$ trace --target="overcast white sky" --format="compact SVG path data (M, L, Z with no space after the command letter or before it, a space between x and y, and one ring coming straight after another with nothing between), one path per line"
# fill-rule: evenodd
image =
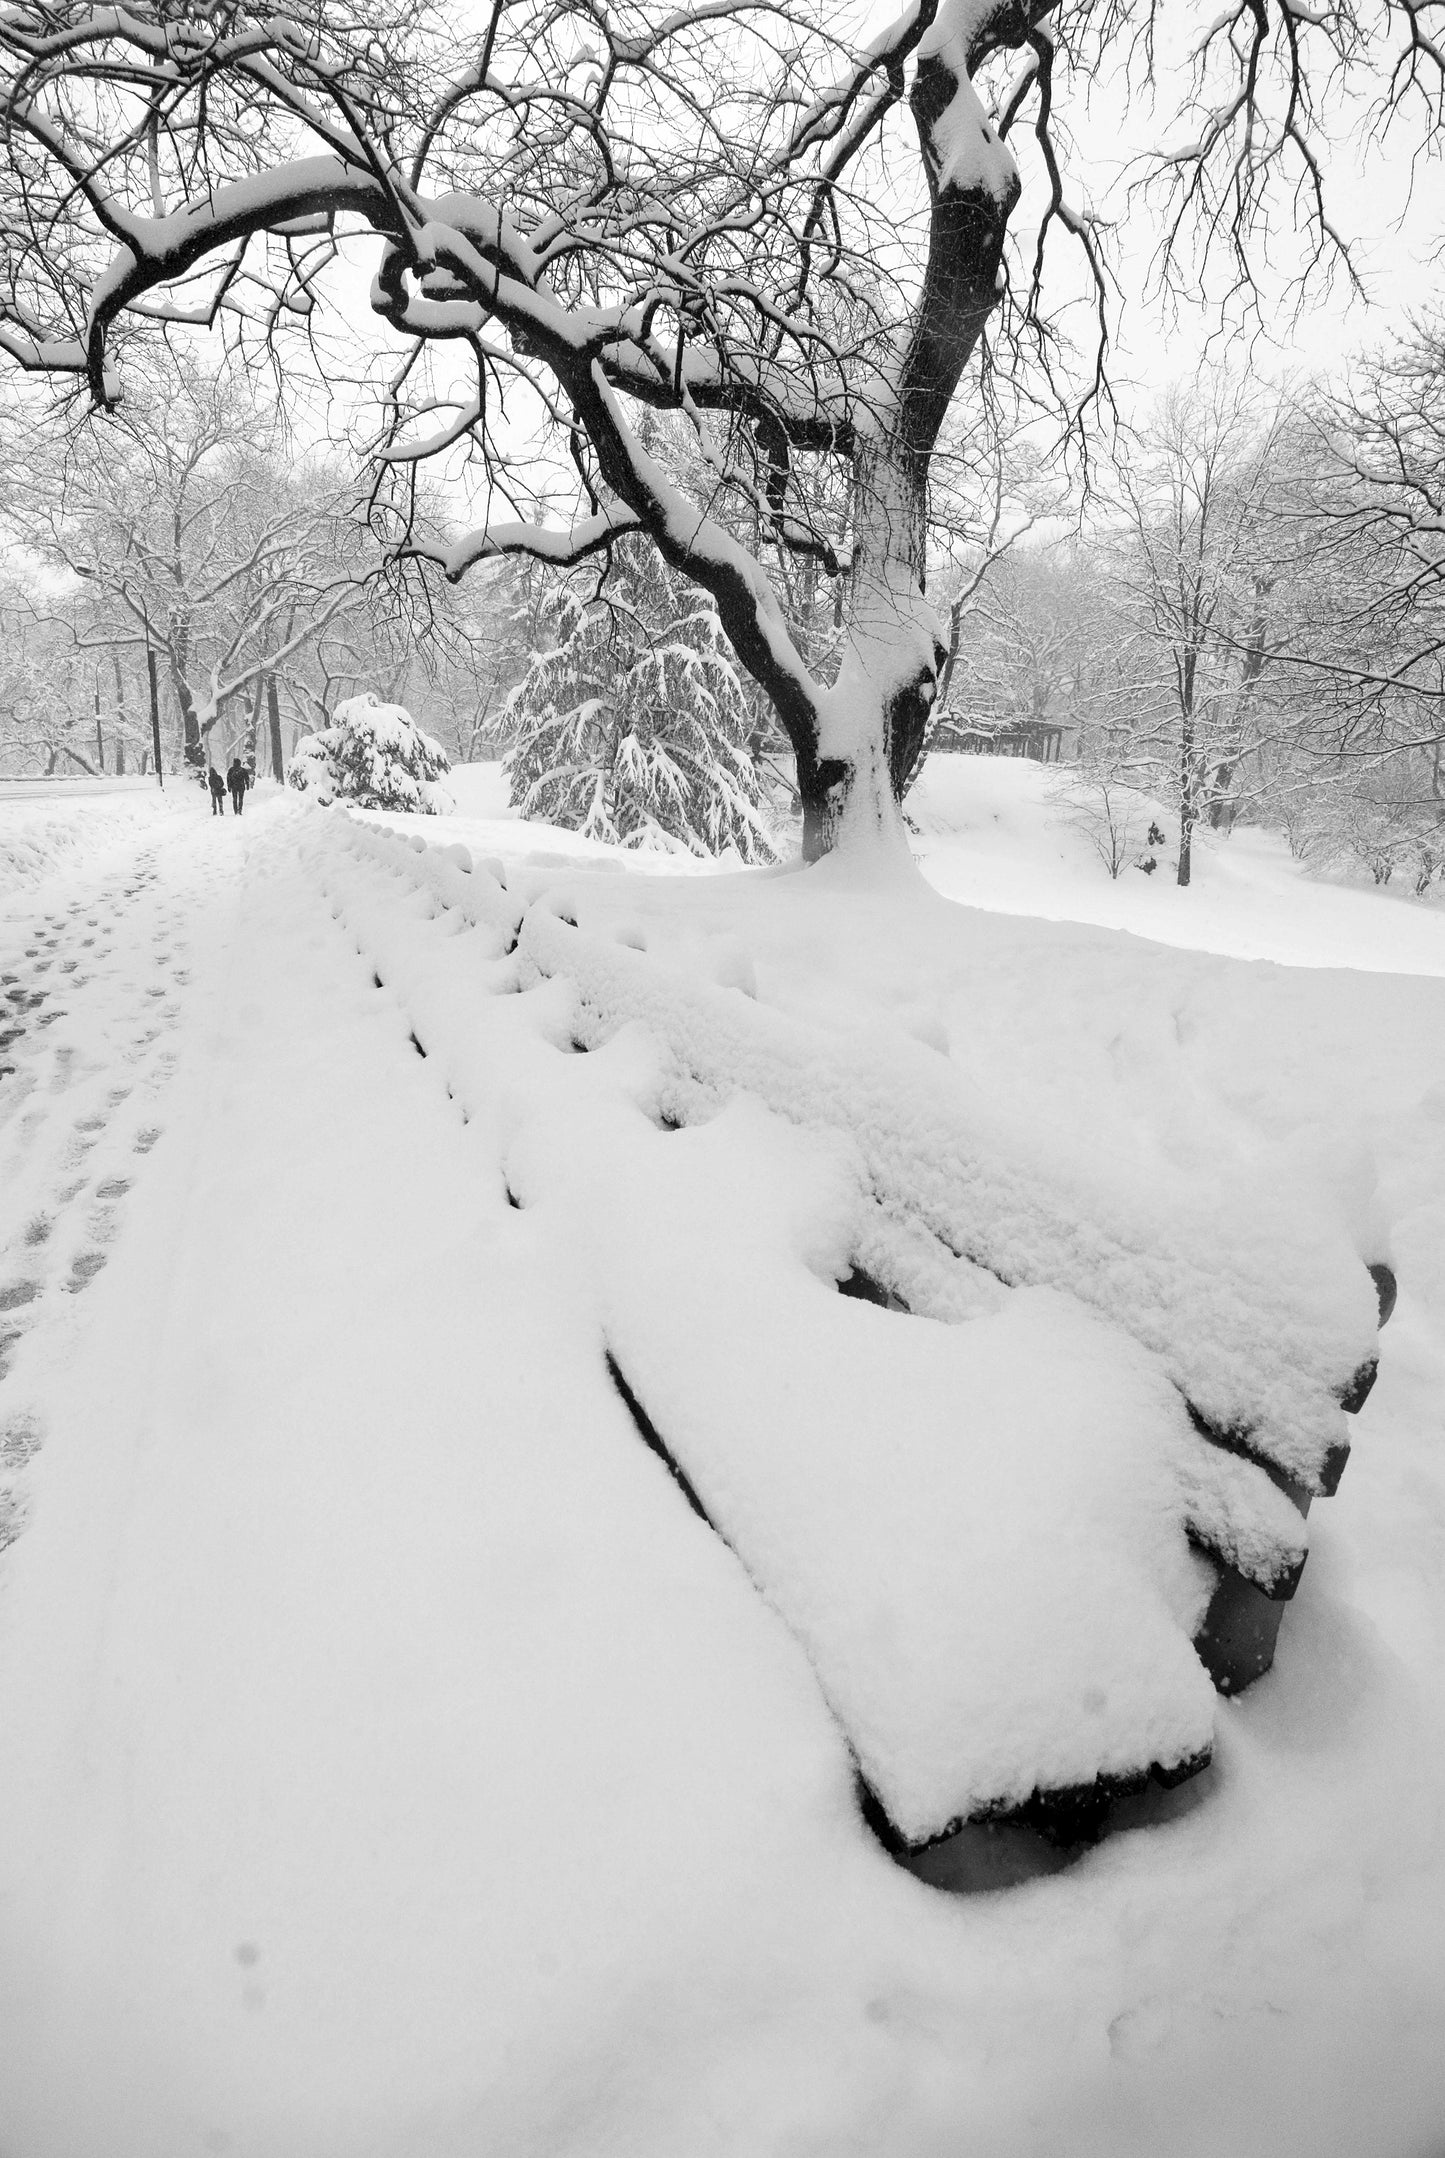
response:
M1336 369L1361 346L1377 343L1402 324L1410 311L1428 304L1433 278L1426 269L1445 236L1445 182L1438 161L1413 169L1408 118L1384 146L1364 146L1363 113L1335 100L1336 127L1328 160L1327 207L1342 236L1349 240L1368 290L1369 305L1352 296L1345 276L1313 288L1307 304L1296 308L1284 298L1285 282L1299 258L1282 214L1274 253L1279 275L1266 281L1263 314L1270 334L1254 346L1249 364L1271 376ZM1192 371L1219 330L1222 281L1215 278L1213 304L1198 290L1166 307L1150 287L1151 261L1159 236L1159 219L1127 200L1126 183L1146 151L1189 139L1191 127L1170 112L1182 78L1170 78L1167 62L1156 101L1096 88L1082 101L1075 87L1065 103L1066 117L1079 147L1073 170L1089 177L1088 201L1097 214L1111 221L1111 254L1124 297L1115 314L1114 380L1121 393L1132 385L1147 392ZM1203 10L1184 9L1166 17L1177 34L1197 35Z

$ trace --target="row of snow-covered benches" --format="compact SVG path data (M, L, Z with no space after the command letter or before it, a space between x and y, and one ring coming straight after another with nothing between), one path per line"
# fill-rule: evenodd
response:
M514 868L341 812L316 821L318 860L339 907L464 1108L496 1119L503 1180L515 1204L543 1206L592 1284L599 1330L626 1411L807 1652L855 1754L879 1830L901 1847L925 1847L966 1822L1019 1812L1077 1828L1109 1793L1188 1774L1210 1755L1213 1685L1235 1691L1268 1667L1280 1610L1300 1576L1309 1498L1334 1488L1347 1451L1346 1417L1366 1393L1388 1286L1321 1220L1247 1220L1187 1189L1150 1211L1031 1146L936 1053L913 1041L846 1042L726 985L662 965L604 911L593 921L586 872L552 866Z

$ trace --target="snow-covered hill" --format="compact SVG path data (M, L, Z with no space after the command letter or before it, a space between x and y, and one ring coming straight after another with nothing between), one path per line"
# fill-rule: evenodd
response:
M1132 860L1111 882L1074 806L1081 797L1071 790L1068 771L1023 760L937 755L929 760L907 806L919 833L915 851L930 879L943 894L968 905L1121 929L1179 947L1302 966L1327 966L1390 972L1445 973L1445 911L1436 892L1423 902L1389 888L1379 890L1319 876L1291 857L1281 836L1242 825L1228 838L1200 828L1195 833L1191 886L1182 892L1173 879L1173 836L1170 814L1157 804L1131 808ZM1148 845L1145 837L1152 817L1170 836L1165 845ZM1142 874L1134 862L1153 858L1155 872Z

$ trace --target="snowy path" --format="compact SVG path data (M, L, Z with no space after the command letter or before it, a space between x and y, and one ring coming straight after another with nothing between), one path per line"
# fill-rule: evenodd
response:
M572 1003L559 984L486 1000L486 1025L517 1034L506 1094L447 1095L483 1042L411 1046L494 967L386 875L341 873L313 818L282 802L236 824L180 815L137 832L129 858L154 880L95 872L74 920L47 894L0 932L25 1005L79 949L66 993L30 1008L4 1084L5 1284L24 1283L0 1397L23 1529L0 1557L0 2145L2 2158L514 2158L946 2158L1215 2153L1257 2158L1436 2158L1445 2091L1437 2028L1445 1986L1445 1480L1439 1458L1438 1213L1445 1126L1403 1072L1389 1123L1416 1151L1385 1163L1399 1202L1403 1297L1342 1495L1312 1518L1314 1548L1272 1678L1219 1714L1216 1766L1180 1793L1174 1821L1120 1835L1067 1873L1001 1897L945 1899L891 1865L857 1819L849 1754L800 1645L644 1448L605 1371L603 1323L624 1325L634 1288L605 1249L568 1262L567 1192L525 1128L613 1088L638 1157L693 1145L645 1116L657 1064L635 1041L564 1055ZM1308 1061L1311 1015L1301 1003L1291 1054Z
M4 1788L1 2147L10 2155L411 2149L424 2124L428 2150L557 2150L579 2108L596 2131L633 2072L622 2017L646 1999L650 2045L675 2053L679 2096L718 2073L717 2034L665 1998L692 1933L705 1939L709 1986L760 2012L752 1960L766 1943L762 1994L785 2029L809 1927L826 1940L835 1862L882 1873L853 1824L849 1764L800 1657L637 1441L589 1336L435 1080L299 867L288 816L175 842L164 902L190 918L192 983L166 1126L125 1222L124 1265L95 1285L81 1354L64 1324L37 1321L10 1383L47 1401L34 1521L5 1556L4 1638L44 1654L2 1663L0 1726L27 1734ZM148 987L150 920L136 912L115 921L113 1018ZM549 2060L557 2024L579 2030L564 2065Z
M173 863L164 889L157 889L157 847L152 841L122 864L106 864L24 925L12 919L0 931L0 1185L6 1200L0 1235L0 1376L4 1375L32 1325L50 1319L69 1338L64 1301L80 1294L103 1268L137 1164L160 1135L154 1117L175 1057L170 1044L188 981L187 923L216 878L216 863L203 853ZM42 1436L38 1414L0 1404L0 1542L12 1534L23 1499L15 1475Z

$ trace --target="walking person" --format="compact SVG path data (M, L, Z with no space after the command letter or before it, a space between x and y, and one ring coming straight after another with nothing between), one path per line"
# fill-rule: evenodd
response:
M245 792L251 781L250 773L237 754L233 759L226 775L226 784L230 792L234 816L241 816Z
M221 774L213 765L208 770L208 782L212 803L212 815L224 815L224 804L226 789L226 783Z

